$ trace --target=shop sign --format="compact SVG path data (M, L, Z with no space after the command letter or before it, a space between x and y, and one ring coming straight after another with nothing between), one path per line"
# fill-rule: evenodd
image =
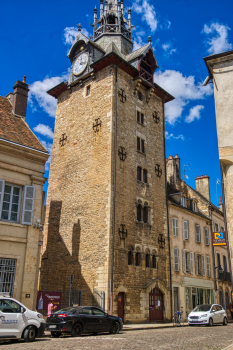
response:
M222 246L227 245L226 240L226 235L225 231L223 232L212 232L212 242L213 246Z
M62 292L44 291L38 291L37 300L37 310L44 310L48 311L49 309L53 312L61 309L62 297Z

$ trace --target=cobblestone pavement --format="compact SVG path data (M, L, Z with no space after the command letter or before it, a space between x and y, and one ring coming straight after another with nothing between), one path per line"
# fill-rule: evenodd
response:
M159 329L155 329L128 331L122 332L117 335L111 335L107 333L96 335L98 336L86 335L76 338L68 336L56 339L50 338L42 338L37 340L33 343L26 343L22 341L14 342L3 342L0 346L1 350L48 350L52 349L57 350L74 350L78 349L87 350L102 350L106 349L111 350L126 349L143 350L141 349L150 350L174 349L177 350L221 350L233 343L233 323L226 326L200 327L183 327Z

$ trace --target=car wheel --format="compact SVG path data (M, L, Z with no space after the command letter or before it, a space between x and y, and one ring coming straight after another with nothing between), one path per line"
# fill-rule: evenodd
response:
M26 328L24 332L23 337L26 342L33 342L35 340L36 336L36 330L35 326L30 326Z
M211 317L209 320L209 326L213 326L213 319Z
M56 338L58 338L61 334L62 333L56 332L51 332L51 337Z
M227 323L227 318L225 316L223 320L223 325L225 325L226 326L228 322Z
M82 331L82 327L81 324L75 323L77 324L74 324L71 331L71 335L74 337L78 337L81 336Z
M120 326L119 322L113 322L113 323L110 330L110 334L118 334L120 330Z

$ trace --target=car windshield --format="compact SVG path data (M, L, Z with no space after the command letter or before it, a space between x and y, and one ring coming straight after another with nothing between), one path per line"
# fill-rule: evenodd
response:
M207 305L201 305L196 307L193 311L194 312L205 312L210 310L211 306L210 304L205 304Z
M78 308L71 307L68 307L61 309L55 312L55 314L65 313L72 312L76 311L77 309Z

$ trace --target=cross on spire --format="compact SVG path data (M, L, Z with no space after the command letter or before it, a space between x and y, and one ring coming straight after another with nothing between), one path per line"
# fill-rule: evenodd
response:
M81 23L77 24L78 27L78 30L80 33L82 28Z

